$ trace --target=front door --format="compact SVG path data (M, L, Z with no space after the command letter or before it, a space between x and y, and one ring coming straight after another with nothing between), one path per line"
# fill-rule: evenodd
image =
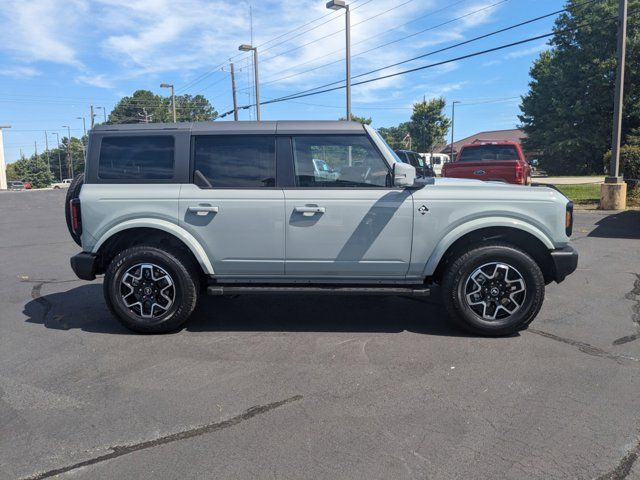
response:
M269 276L282 276L284 271L284 197L282 189L275 187L275 137L271 135L204 135L194 137L193 183L182 186L179 203L181 226L191 233L204 247L212 263L216 277Z
M285 189L286 241L286 275L290 277L344 280L375 277L402 278L407 275L411 251L413 215L413 201L410 191L391 187L391 174L385 160L366 135L314 135L293 137L293 142L296 188ZM328 166L329 171L318 172L318 163Z

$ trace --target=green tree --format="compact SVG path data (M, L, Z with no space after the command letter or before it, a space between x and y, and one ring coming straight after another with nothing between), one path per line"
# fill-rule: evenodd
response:
M111 124L120 123L142 123L171 122L173 118L170 97L159 96L147 90L137 90L133 95L122 98L109 115L107 123ZM217 118L218 113L206 98L201 95L177 95L176 100L176 111L177 121L211 121Z
M410 122L402 122L398 126L384 127L379 128L378 130L381 135L392 149L407 149L409 146L405 139L410 129Z
M365 125L369 125L373 122L371 117L360 117L352 114L351 119L352 121L361 123L361 124ZM346 116L344 117L340 117L339 120L342 121L346 121Z
M425 100L414 104L409 129L412 139L412 150L419 152L433 152L438 145L445 143L445 137L450 125L450 120L445 116L444 111L446 103L445 98L435 98L437 99Z
M585 4L582 0L567 0L569 11L559 16L554 27L556 33L550 42L552 49L541 54L530 70L531 79L529 92L522 99L520 121L528 137L523 141L526 150L541 151L541 168L552 174L585 174L602 172L602 158L610 147L612 124L616 57L615 59L617 26L614 20L617 13L617 0L607 0ZM640 98L638 94L640 83L640 17L630 16L629 21L623 138L640 125ZM640 0L629 0L630 12L640 7Z
M53 176L52 176L46 161L41 155L34 155L32 157L28 158L23 157L10 165L10 174L13 180L22 180L31 183L33 188L44 188L49 186L53 181Z

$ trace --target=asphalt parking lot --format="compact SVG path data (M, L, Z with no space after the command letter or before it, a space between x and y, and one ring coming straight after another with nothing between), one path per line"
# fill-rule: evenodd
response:
M468 336L452 327L440 306L408 298L370 297L267 297L205 298L185 330L164 336L142 336L129 333L111 318L102 299L101 281L77 281L69 267L69 256L79 251L66 232L62 207L65 191L0 193L0 478L195 478L460 479L640 478L640 212L612 213L577 211L574 242L581 255L579 270L560 285L549 285L544 309L528 331L509 338L491 339Z

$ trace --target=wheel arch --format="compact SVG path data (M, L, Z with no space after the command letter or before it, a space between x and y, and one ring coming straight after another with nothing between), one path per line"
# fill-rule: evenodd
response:
M464 229L462 225L445 236L438 244L432 255L429 259L425 268L425 277L430 277L438 281L442 278L442 274L451 260L458 254L467 249L472 245L479 245L485 242L500 240L513 245L521 249L532 257L542 270L546 283L550 283L554 279L555 269L550 253L554 246L550 239L541 231L532 225L510 222L509 224L501 224Z
M211 261L201 244L188 232L176 225L166 221L155 219L148 221L125 221L110 229L101 236L91 251L98 254L101 259L102 269L106 268L110 260L122 249L141 244L163 245L181 249L188 253L199 266L203 274L213 275L214 271Z

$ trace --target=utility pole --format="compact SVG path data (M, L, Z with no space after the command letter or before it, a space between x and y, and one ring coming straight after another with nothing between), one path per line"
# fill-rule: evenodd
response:
M76 119L82 119L83 127L83 135L81 143L83 152L83 158L86 164L86 146L85 142L87 137L86 126L85 117L83 116L81 117L76 117Z
M62 171L61 154L60 143L59 134L56 132L51 133L56 136L57 140L57 148L59 164L59 181L62 182L63 178Z
M0 125L0 190L6 190L7 188L6 170L5 163L4 155L3 136L3 130L11 128L11 125Z
M49 154L48 139L48 135L46 130L44 131L45 135L45 152L48 165L49 171L51 171L50 158Z
M93 105L90 105L90 126L92 130L94 128L95 118L96 114L94 113L94 109Z
M170 88L171 90L172 116L173 114L173 123L177 122L175 97L174 86L173 84L169 84L163 83L159 86L162 88ZM146 116L146 111L145 114Z
M619 166L622 135L622 125L624 105L624 87L626 44L628 0L619 0L618 36L617 41L617 64L613 123L612 146L612 155L609 176L605 178L605 183L601 185L601 196L600 205L601 209L617 210L626 208L626 194L627 186L620 175Z
M35 153L34 154L36 158L38 156L37 141L34 141L34 151Z
M63 126L63 128L67 128L68 130L67 154L69 163L69 178L73 178L74 176L74 172L73 159L71 149L71 138L70 127L68 126Z
M455 115L455 105L458 103L462 103L459 101L453 101L452 104L452 109L451 130L451 137L450 152L451 156L450 160L454 162L453 156L454 148L453 143L454 145L454 137Z
M231 81L232 87L233 109L234 117L234 121L238 121L238 115L237 100L236 93L235 76L234 65L231 61L230 66Z

